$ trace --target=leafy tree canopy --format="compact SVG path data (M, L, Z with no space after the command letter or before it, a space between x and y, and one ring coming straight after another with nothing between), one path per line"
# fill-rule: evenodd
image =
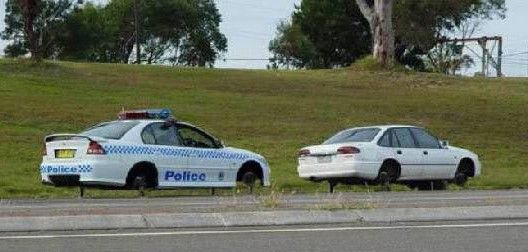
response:
M277 38L271 41L269 48L274 55L275 63L281 65L286 65L290 64L295 67L304 68L327 68L347 66L363 55L369 52L371 43L368 23L361 15L355 3L349 0L304 0L300 5L295 7L291 23L281 23L278 27Z
M370 27L359 10L355 0L304 0L296 8L291 18L291 22L281 23L277 28L276 38L271 41L269 48L274 56L271 61L277 66L288 64L298 68L328 68L345 66L349 65L359 57L370 52L372 45ZM422 56L436 46L438 38L448 33L455 33L467 22L505 17L505 0L399 0L394 2L393 18L396 42L395 48L397 61L420 70L427 70ZM373 0L367 2L372 6Z
M39 57L52 57L57 51L58 34L64 33L64 22L68 15L69 11L72 7L71 1L67 0L63 0L53 1L49 0L47 1L38 1L32 11L38 13L33 21L32 37L34 35L35 50L39 52ZM8 40L12 42L5 49L5 55L15 57L29 53L30 49L30 42L24 30L24 16L20 5L20 1L16 0L6 0L5 30L0 33L0 37L4 40Z
M70 0L61 0L65 8L56 12L61 14L61 19L52 18L44 8L39 13L39 17L44 20L53 20L58 24L53 26L36 24L35 30L46 30L50 37L50 53L62 59L88 61L128 63L138 59L131 58L135 46L138 37L141 51L141 61L149 63L157 63L170 62L174 64L193 66L212 66L217 58L227 51L227 38L219 31L219 26L222 20L218 10L213 0L137 0L139 36L135 36L134 0L111 0L107 5L97 6L89 3L73 8ZM23 30L23 21L15 0L8 0L8 8L6 15L7 26L2 36L12 42L8 49L8 55L15 56L27 53L27 45ZM43 6L52 6L58 3L53 0L42 0Z

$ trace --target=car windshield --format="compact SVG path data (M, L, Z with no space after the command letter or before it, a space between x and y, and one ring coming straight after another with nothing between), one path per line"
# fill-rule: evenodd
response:
M119 139L123 137L128 131L140 123L136 121L115 121L113 122L108 122L99 124L84 131L80 133L82 135L100 137L110 139Z
M377 128L362 128L360 129L351 129L339 132L339 133L333 136L324 142L323 144L334 144L352 142L371 142L378 133L381 130Z

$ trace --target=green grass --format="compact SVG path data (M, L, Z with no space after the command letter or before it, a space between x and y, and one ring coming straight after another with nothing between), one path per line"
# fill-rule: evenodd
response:
M48 187L40 185L38 169L41 158L42 139L46 134L64 132L77 132L97 122L114 119L121 108L169 107L174 111L178 118L199 125L221 138L229 145L252 150L267 157L272 169L272 182L276 189L287 192L305 192L324 191L327 185L302 181L296 175L296 151L306 145L317 144L340 129L361 125L398 123L424 126L454 145L471 149L480 155L484 166L482 177L469 183L468 188L488 189L495 188L528 188L528 79L494 79L451 77L402 71L377 71L364 67L335 70L305 71L264 71L197 69L107 64L55 63L33 64L22 61L0 60L0 198L39 197L73 197L77 190ZM92 197L136 196L136 192L90 190L88 194ZM188 192L161 191L152 195L199 194L206 191ZM338 190L363 190L359 187L343 187Z

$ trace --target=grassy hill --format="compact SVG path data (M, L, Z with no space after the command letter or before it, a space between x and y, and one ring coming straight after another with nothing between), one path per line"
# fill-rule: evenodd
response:
M172 68L168 67L103 64L51 63L36 65L18 61L0 60L0 197L66 197L75 195L76 191L42 186L39 180L38 168L41 158L42 139L46 134L62 132L76 132L97 122L115 119L117 112L124 108L167 107L172 109L178 118L201 126L221 138L229 145L253 150L267 157L272 168L272 182L279 191L313 191L324 190L326 184L315 184L298 179L296 173L296 152L302 146L318 143L337 131L348 127L375 124L400 123L424 126L454 145L469 148L480 155L484 166L482 178L469 182L469 188L505 188L528 187L528 79L494 79L449 77L440 75L351 69L311 71L258 71ZM93 191L93 196L134 195L130 192L107 192ZM160 192L156 194L177 194L180 192ZM355 189L343 187L339 190Z

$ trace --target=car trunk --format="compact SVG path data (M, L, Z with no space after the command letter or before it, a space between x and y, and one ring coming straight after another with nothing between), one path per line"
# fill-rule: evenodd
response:
M64 163L71 163L82 159L87 157L88 149L91 143L95 142L100 143L104 142L104 139L100 138L95 138L83 136L73 135L54 135L46 137L46 154L47 160L51 162Z

